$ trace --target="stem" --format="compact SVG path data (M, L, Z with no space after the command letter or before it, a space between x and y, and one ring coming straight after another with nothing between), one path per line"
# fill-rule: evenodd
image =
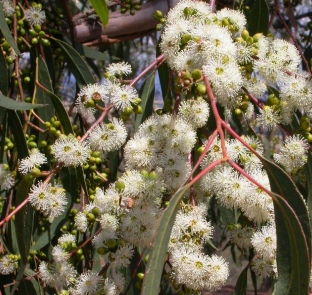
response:
M90 241L91 242L95 235L99 234L101 232L102 228L99 228L93 235L86 240L74 250L70 253L69 253L68 257L70 257L74 254L80 249L87 245Z
M12 217L14 215L20 210L27 204L29 198L28 197L21 203L9 214L1 221L0 222L0 226L1 226L8 222Z
M207 166L198 174L187 184L187 186L191 186L193 185L202 177L207 173L217 166L218 165L225 161L221 159L218 159Z
M217 131L216 129L210 137L205 147L203 152L202 153L194 166L192 173L192 175L199 166L203 159L207 153L214 139L217 135Z
M224 123L223 119L220 116L217 107L216 103L216 99L214 95L209 81L207 77L205 75L204 77L204 81L207 89L207 93L210 100L211 104L212 111L214 115L217 127L216 129L220 136L222 152L223 160L226 160L228 157L226 152L225 139L224 132L221 125L223 121L223 123Z
M135 78L128 84L131 86L132 86L136 84L142 77L155 67L159 67L165 60L165 58L163 54L159 56L150 64L150 65Z
M103 112L99 117L90 127L83 136L82 136L80 141L84 141L93 130L95 127L101 123L102 123L102 122L110 110L112 109L113 105L114 104L109 104L111 105L107 106Z

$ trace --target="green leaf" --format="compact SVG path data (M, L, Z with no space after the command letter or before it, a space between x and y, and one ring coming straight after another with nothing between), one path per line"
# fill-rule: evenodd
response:
M22 207L22 209L17 212L15 216L15 227L18 229L17 234L17 238L18 246L21 257L22 263L26 265L27 261L27 257L29 253L32 236L33 220L33 209L29 203L28 203ZM15 205L16 207L22 203L23 201L27 199L31 185L31 182L23 179L20 183L17 188Z
M53 108L51 107L52 103L50 96L40 87L36 84L36 98L38 103L47 105L49 106L43 109L39 110L38 109L38 114L43 121L48 121L53 117L55 113ZM36 60L36 66L38 67L37 72L38 70L38 82L48 90L53 92L52 80L51 80L48 68L45 62L41 56L39 56Z
M3 36L9 44L14 50L17 55L21 55L20 51L19 51L18 47L14 41L13 37L7 23L6 22L3 7L2 1L0 1L0 29L2 33Z
M14 100L1 94L0 95L0 107L2 107L11 110L19 110L17 111L30 110L36 108L41 108L46 106L47 105L39 104L33 104Z
M28 148L20 119L15 111L10 110L8 113L8 122L14 137L15 143L18 153L19 160L26 157L29 156L28 149Z
M308 214L304 200L290 177L279 167L273 163L261 157L261 160L270 180L271 190L274 194L273 198L274 204L277 239L277 257L278 279L274 295L285 295L308 294L310 273L311 233Z
M262 33L266 35L268 31L269 19L269 9L266 0L256 0L249 15L248 16L248 26L249 34L252 36L257 33Z
M45 90L45 92L50 98L55 109L55 111L60 121L63 128L64 132L65 135L72 134L74 134L70 120L68 115L65 109L63 104L59 98L52 92L47 90Z
M170 201L169 205L164 212L157 232L155 241L154 246L147 265L142 288L141 290L141 294L158 295L164 263L169 241L171 232L176 215L179 208L179 204L187 190L189 189L188 184L177 191L173 196Z
M135 131L137 131L139 127L153 112L153 106L155 90L155 73L152 73L152 74L148 76L146 80L144 82L140 90L141 106L143 110L142 114L140 114L136 115L135 124Z
M90 0L92 6L96 13L99 17L101 22L104 27L105 28L108 22L109 16L107 5L105 0Z
M109 61L110 58L108 53L106 52L101 52L95 49L82 45L79 43L77 43L76 46L77 52L78 52L82 55L88 58L100 61ZM65 39L67 43L71 44L71 43L68 38L66 39Z
M66 60L69 65L69 67L76 79L77 83L79 86L81 88L87 84L94 84L95 80L86 63L79 53L71 46L65 42L59 40L55 40L58 44L62 50Z
M247 290L247 277L249 266L249 262L247 265L240 274L237 280L236 287L235 285L234 295L245 295Z
M308 189L307 203L310 220L311 222L312 218L312 156L309 152L308 156L308 160L307 163L304 167L304 171L306 176Z
M1 68L0 75L0 90L3 94L7 95L7 94L9 87L9 74L8 69L5 58L4 57L3 52L4 51L0 50L0 70Z

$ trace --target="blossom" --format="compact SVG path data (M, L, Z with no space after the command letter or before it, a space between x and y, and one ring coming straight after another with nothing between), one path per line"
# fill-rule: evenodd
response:
M78 212L75 216L75 225L77 229L78 230L83 233L84 232L87 230L88 225L88 221L86 215L82 212Z
M1 0L2 4L3 11L5 16L8 17L12 16L15 11L15 9L14 8L11 0Z
M263 109L260 109L260 114L257 115L256 119L257 123L265 129L270 130L271 130L281 123L281 116L270 107L268 106L264 106Z
M182 284L191 289L198 291L205 290L213 291L222 287L226 281L229 275L229 270L228 263L221 257L215 255L209 256L197 251L194 251L185 247L177 247L172 251L170 259L171 265L172 263L173 272L172 276L176 283Z
M41 262L39 266L39 275L42 280L49 286L54 288L59 292L66 286L70 285L71 282L73 282L77 273L73 266L67 261L69 260L64 260L60 262L56 261L49 264L48 264L44 261Z
M120 246L112 256L113 260L112 261L111 266L116 269L117 268L125 267L130 264L130 260L132 257L134 253L134 249L132 245L130 244L125 244L121 246Z
M251 244L250 240L254 232L253 228L249 227L243 227L239 224L236 224L229 226L229 233L231 242L237 245L240 249L244 250L248 250L251 246Z
M46 20L46 16L45 13L40 7L36 6L37 7L30 7L29 9L25 10L25 18L32 26L35 25L40 25Z
M79 113L83 115L87 115L95 112L96 111L95 106L98 101L102 101L106 103L107 101L108 96L109 92L109 88L104 85L96 83L94 84L88 84L81 89L78 94L76 102L76 107Z
M113 118L111 123L106 124L102 123L102 124L96 126L89 135L88 141L92 150L103 152L101 153L106 153L110 151L117 150L124 144L127 137L127 132L125 127L122 121L115 118Z
M15 180L12 174L8 169L9 168L8 165L4 164L0 164L0 186L1 190L5 190L9 189L14 185L15 181Z
M209 106L208 104L205 100L197 98L199 99L193 99L184 101L180 104L179 108L178 117L180 117L194 128L199 128L204 126L208 120L209 114Z
M251 241L252 245L257 253L258 254L265 260L274 260L276 255L276 231L275 226L271 225L267 225L269 226L263 226L260 231L256 231L253 235L251 239Z
M116 76L118 78L123 76L121 75L127 75L131 73L132 72L131 67L131 65L126 62L121 62L117 63L113 63L108 66L106 70L108 74L112 76Z
M138 95L137 90L133 87L129 85L122 85L113 92L111 97L111 101L117 109L123 110L127 107L131 107L131 103L134 103L134 99L138 97Z
M260 257L255 257L251 262L251 268L253 272L255 272L256 275L264 277L269 275L275 271L276 267L275 266L276 262L277 261L273 260L272 261L266 260Z
M36 167L37 168L41 166L43 164L47 163L47 159L46 156L37 149L32 149L29 156L21 160L20 160L18 168L21 174L25 174L29 173L32 169Z
M7 254L0 257L0 274L2 275L6 275L12 273L16 270L18 266L16 260L14 259L15 255L9 254Z
M283 146L278 153L273 154L273 159L278 163L285 167L285 169L289 172L296 170L303 166L307 161L307 151L309 146L306 140L302 136L298 135L294 135L292 136L288 136L284 142Z
M51 151L58 163L63 163L65 167L71 166L75 167L83 165L87 160L90 155L90 151L89 144L85 142L81 142L76 138L72 135L68 135L70 136L65 136L59 137L51 147Z
M103 283L104 281L102 277L93 272L89 270L89 271L86 272L81 274L80 275L77 280L78 280L75 284L75 288L73 289L71 294L76 295L95 294L101 288L103 288Z
M53 187L50 183L46 185L40 181L37 185L33 185L30 190L29 197L29 201L33 207L43 213L52 223L53 219L63 213L65 209L67 204L67 200L65 194L65 190L60 187Z

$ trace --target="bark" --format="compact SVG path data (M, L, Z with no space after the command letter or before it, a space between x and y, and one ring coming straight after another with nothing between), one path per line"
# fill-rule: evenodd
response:
M142 36L155 29L157 22L153 17L153 13L157 10L159 10L166 14L170 8L174 6L179 0L157 0L144 4L143 3L141 10L137 11L133 17L130 13L122 14L119 12L110 12L108 25L105 29L98 19L90 18L90 13L80 13L72 18L73 31L74 39L78 42L89 46L93 46L108 43L112 43L135 38Z

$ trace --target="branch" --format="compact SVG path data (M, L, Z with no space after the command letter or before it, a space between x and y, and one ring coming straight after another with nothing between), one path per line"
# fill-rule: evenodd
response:
M84 43L94 41L96 46L96 41L103 43L114 43L119 41L128 36L138 36L150 31L155 28L157 24L157 20L154 19L153 14L156 10L159 10L166 14L170 8L174 6L179 0L158 0L145 4L143 4L141 10L137 11L133 16L128 13L122 14L119 12L111 12L109 16L109 21L105 30L101 23L97 20L92 21L92 19L88 18L88 14L84 13L79 14L73 17L72 21L75 23L73 31L75 40L80 43Z

